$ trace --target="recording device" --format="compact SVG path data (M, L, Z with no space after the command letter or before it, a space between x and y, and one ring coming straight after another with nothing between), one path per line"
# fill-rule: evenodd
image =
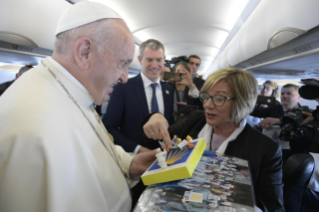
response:
M319 152L319 106L317 106L316 110L310 110L307 106L303 106L296 109L291 110L291 113L286 115L281 119L282 125L281 132L279 136L279 139L290 142L290 146L293 153L303 153L312 151L313 152ZM300 81L305 85L299 88L299 93L301 97L306 99L319 101L319 81L314 79L305 79ZM307 117L300 112L302 111L310 112L314 118L313 124L300 125L300 123Z
M319 81L315 79L311 78L307 78L309 79L301 79L301 83L304 83L302 84L310 86L314 86L318 87L319 85Z
M271 106L272 106L274 105L276 100L275 97L271 96L272 97L262 96L258 96L257 99L257 104L261 105L260 104Z
M283 124L282 130L279 136L279 139L286 141L288 141L295 138L294 136L295 132L294 132L291 134L292 131L297 128L306 117L306 116L301 113L301 111L312 112L312 111L308 106L305 106L297 108L291 110L290 113L281 118L282 126Z
M171 69L172 72L172 66L173 66L178 63L178 62L183 61L187 62L187 56L181 56L177 57L173 57L171 60L165 60L164 65L165 66Z
M164 81L173 82L180 82L182 78L181 74L179 73L168 72L164 72L163 79Z
M319 99L319 87L317 86L310 85L307 85L300 87L298 91L299 91L300 96L305 99L312 100L314 100Z

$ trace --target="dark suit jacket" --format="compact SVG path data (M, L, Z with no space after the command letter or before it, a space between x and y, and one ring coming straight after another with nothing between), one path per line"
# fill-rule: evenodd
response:
M194 77L193 80L193 82L198 90L200 91L203 86L205 82L206 81L200 78ZM198 109L203 109L203 103L198 99L200 98L196 99L195 99L193 104L198 106L200 108Z
M236 157L247 160L249 161L251 172L251 176L256 197L263 202L263 203L269 211L284 211L283 206L283 195L282 172L282 154L280 145L271 139L259 132L255 130L247 123L246 126L236 139L228 143L225 153L227 155ZM172 138L176 134L179 138L184 138L188 135L194 138L197 138L198 134L207 122L203 111L197 110L192 113L187 120L184 120L169 127L169 132ZM155 146L158 142L147 140ZM146 119L142 121L145 123Z
M14 80L6 82L5 82L1 84L0 85L0 97L5 91L5 90L9 88L14 81Z
M197 77L194 77L193 80L193 82L199 91L200 91L200 90L203 86L205 82L206 81L202 79Z
M115 143L122 146L127 152L133 152L138 144L150 148L145 143L143 137L143 133L140 131L139 126L144 117L146 117L150 113L148 108L145 91L142 79L140 75L137 75L136 77L129 79L126 84L118 84L115 88L111 96L106 113L102 120L107 130L114 138ZM174 104L173 95L174 97L173 87L165 82L161 82L164 104L164 115L170 124L173 124L174 120L173 113L173 102Z

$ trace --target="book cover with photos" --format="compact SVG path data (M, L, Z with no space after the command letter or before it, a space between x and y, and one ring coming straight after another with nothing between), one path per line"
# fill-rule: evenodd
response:
M224 211L237 212L254 212L254 200L248 162L245 160L225 155L219 156L213 152L205 151L202 156L192 176L186 179L152 185L148 186L141 196L135 207L134 212L174 212L178 211L197 212L220 212Z
M200 139L193 140L194 148L172 149L167 153L166 160L168 167L164 168L160 168L158 160L157 160L151 165L149 169L145 171L141 178L144 184L147 185L165 182L191 177L206 147L206 141L202 138L198 138Z

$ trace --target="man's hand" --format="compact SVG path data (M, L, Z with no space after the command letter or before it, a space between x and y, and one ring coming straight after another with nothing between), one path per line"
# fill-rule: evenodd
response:
M146 171L155 160L156 158L156 150L151 150L153 151L142 152L134 156L134 157L130 166L130 170L129 171L131 175L141 174Z
M260 121L258 125L259 127L269 129L271 126L276 125L280 125L281 123L281 122L279 118L272 118L268 117L268 118L263 119L265 120Z
M145 147L143 147L141 146L138 152L138 153L151 151L151 150Z
M170 148L172 147L172 142L168 131L168 127L169 125L167 121L163 115L159 113L156 113L152 115L148 121L143 127L144 132L147 137L156 140L162 140L164 139L167 146Z
M302 114L307 116L302 122L300 125L307 124L310 122L312 122L314 119L312 115L312 113L304 111L301 111Z

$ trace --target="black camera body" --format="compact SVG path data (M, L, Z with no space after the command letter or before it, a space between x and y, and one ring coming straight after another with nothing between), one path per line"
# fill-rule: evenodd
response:
M284 141L289 141L290 146L292 154L299 153L315 152L319 152L319 106L317 106L316 110L311 110L308 106L304 106L291 110L290 113L281 118L282 125L281 132L278 138ZM319 100L319 86L307 85L299 88L299 92L300 96L306 99L314 99ZM303 111L312 113L314 119L313 123L309 124L300 125L306 116L301 113ZM313 93L309 93L310 90Z
M296 130L298 131L298 127L301 123L306 117L306 116L301 113L301 111L312 112L312 111L308 106L305 106L297 108L291 110L290 113L281 118L282 125L282 129L280 134L279 135L279 139L286 141L289 141L296 138L295 134L296 135L302 134L299 132L296 132Z
M172 72L172 68L171 65L174 65L181 61L183 61L187 62L187 56L181 56L177 57L174 57L170 60L165 60L164 65L165 66L171 69Z

